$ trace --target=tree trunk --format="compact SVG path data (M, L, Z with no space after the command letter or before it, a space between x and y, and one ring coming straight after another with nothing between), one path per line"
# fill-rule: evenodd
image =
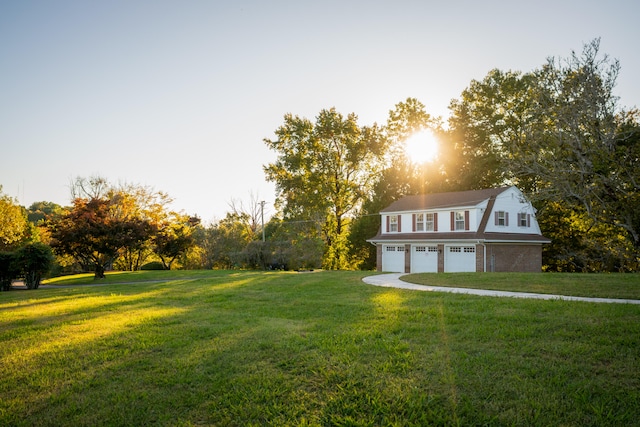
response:
M166 260L165 259L162 255L159 255L159 257L161 260L163 266L163 270L170 270L170 264L167 264Z
M95 266L95 271L94 280L103 279L105 278L105 270L104 266L100 263L96 263Z
M39 287L40 275L34 271L30 271L25 274L24 282L27 289L36 289Z

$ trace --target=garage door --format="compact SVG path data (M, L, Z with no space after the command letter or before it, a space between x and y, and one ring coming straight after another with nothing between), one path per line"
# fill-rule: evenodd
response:
M411 273L432 272L437 272L438 266L438 253L437 246L413 245L412 247L411 262Z
M454 246L445 246L444 272L476 272L476 259L475 246L460 246L456 245Z
M395 272L404 273L405 267L405 245L383 245L382 262L382 270L386 272Z

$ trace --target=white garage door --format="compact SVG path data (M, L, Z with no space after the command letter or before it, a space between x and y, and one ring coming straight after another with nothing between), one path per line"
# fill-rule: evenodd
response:
M461 246L455 245L453 246L445 246L444 272L476 272L476 259L475 246Z
M405 245L383 245L382 262L382 271L389 272L395 272L404 273L405 259Z
M438 253L437 246L415 245L412 246L411 261L411 273L432 272L437 272L438 268Z

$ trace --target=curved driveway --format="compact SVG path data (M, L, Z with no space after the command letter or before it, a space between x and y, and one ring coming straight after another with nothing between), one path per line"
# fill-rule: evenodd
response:
M435 286L421 285L404 282L399 278L405 274L399 273L391 273L365 277L362 279L365 283L376 286L397 288L422 291L443 292L465 294L482 296L522 298L546 300L582 301L586 302L609 303L640 304L640 300L622 299L596 298L557 295L519 292L473 289L467 288L441 287Z

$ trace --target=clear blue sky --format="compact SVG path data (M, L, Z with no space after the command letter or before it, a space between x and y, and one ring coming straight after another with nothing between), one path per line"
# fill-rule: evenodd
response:
M26 205L43 200L70 205L69 181L76 176L100 175L114 183L125 182L151 186L174 197L174 207L209 221L223 218L232 199L248 202L251 191L268 202L267 210L273 212L274 186L265 182L262 166L275 159L262 140L271 137L287 112L313 119L322 108L336 107L341 113L358 113L361 124L384 123L392 106L410 96L421 100L430 114L447 118L449 100L457 98L473 79L482 79L490 69L529 71L542 65L549 56L566 57L594 38L601 37L601 51L620 60L622 67L616 91L625 107L640 106L640 25L640 1L624 1L445 1L135 1L0 0L0 182L4 192Z

